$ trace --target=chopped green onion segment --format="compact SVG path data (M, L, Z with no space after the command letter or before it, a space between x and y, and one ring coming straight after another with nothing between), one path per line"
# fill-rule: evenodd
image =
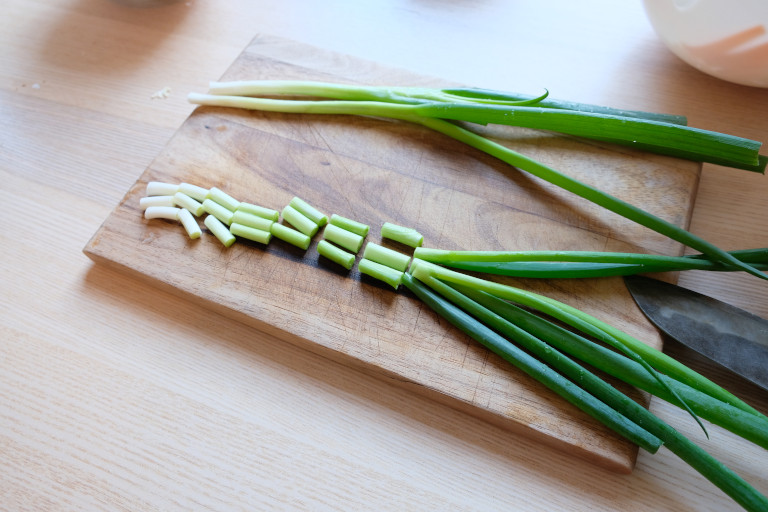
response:
M416 229L400 226L392 223L386 222L381 226L381 237L389 239L411 247L420 247L423 243L423 237Z
M279 211L272 209L249 203L241 202L238 206L236 211L240 211L261 217L273 221L278 221L279 217Z
M230 247L236 240L235 236L231 233L226 225L213 215L207 215L204 220L204 224L225 247Z
M329 223L334 225L363 237L367 236L369 230L369 226L359 222L336 214L332 214Z
M195 216L197 217L201 216L204 212L202 204L195 199L182 192L178 191L174 196L174 201L176 205L187 210Z
M176 207L158 206L151 206L146 208L144 212L144 217L147 219L159 219L178 220L178 213L180 209Z
M305 250L309 247L311 240L309 236L301 232L279 223L276 222L271 225L270 231L275 237L302 249Z
M332 224L327 224L323 234L323 238L353 253L359 252L364 240L362 236Z
M187 210L182 208L178 213L178 219L182 224L188 234L189 238L193 239L197 239L201 237L202 231L192 213Z
M238 208L233 214L232 219L232 224L236 223L263 231L269 232L274 221L260 216L248 213Z
M401 283L405 272L398 271L385 265L363 258L358 263L358 268L361 273L367 275L384 282L397 289Z
M328 220L328 217L299 197L293 197L288 204L321 227L327 224Z
M297 230L310 237L314 236L317 232L319 228L318 224L297 210L289 204L284 207L282 211L282 215L283 219L293 226Z
M179 185L162 182L152 181L147 184L146 189L146 196L172 196L179 190Z
M272 236L272 232L233 222L229 228L230 233L238 237L246 238L246 239L264 244L268 244Z
M223 205L209 198L208 198L203 201L202 205L205 212L215 217L220 221L227 225L231 224L234 213Z
M233 212L238 208L240 202L225 192L218 188L214 187L208 190L206 198L212 200L218 204Z
M336 246L325 240L320 240L317 246L317 250L319 254L342 266L348 270L351 269L355 261L355 255Z
M141 209L145 210L149 207L154 206L173 207L177 205L174 201L174 196L170 195L158 195L156 196L152 196L142 197L139 204Z
M372 242L368 242L363 253L363 258L385 265L399 271L405 271L410 263L411 257L399 252Z
M187 195L191 197L197 201L201 203L208 197L209 190L189 183L182 182L179 186L178 191Z

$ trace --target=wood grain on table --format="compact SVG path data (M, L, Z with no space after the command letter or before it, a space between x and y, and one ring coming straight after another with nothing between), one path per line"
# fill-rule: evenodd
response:
M664 449L652 456L641 452L632 475L617 475L458 411L286 343L197 304L91 262L80 251L193 110L184 97L222 75L256 34L267 34L424 76L500 89L537 91L546 86L554 96L627 108L684 114L695 125L763 140L768 136L767 92L728 84L695 72L668 53L649 28L638 3L461 1L364 3L284 1L185 2L147 11L103 0L7 1L2 6L0 73L0 165L4 228L0 233L2 290L0 301L0 443L2 510L187 510L191 509L402 510L739 510L728 498ZM768 245L765 177L705 165L691 219L691 230L728 249ZM684 413L656 399L650 409L707 449L764 492L768 492L766 453L713 426L708 441ZM744 275L682 274L680 283L768 317L768 292L760 281ZM713 376L763 411L768 411L768 399L756 389L669 343L664 348ZM166 86L172 90L168 99L151 99Z

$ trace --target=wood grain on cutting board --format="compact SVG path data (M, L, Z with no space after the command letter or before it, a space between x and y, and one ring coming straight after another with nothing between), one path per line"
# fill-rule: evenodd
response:
M449 249L498 250L602 250L682 254L681 246L497 160L419 126L374 118L266 113L204 107L195 110L96 232L83 251L94 260L127 271L265 332L477 416L514 433L526 435L617 472L630 472L638 449L457 331L404 290L395 291L358 273L356 267L347 273L316 254L322 230L306 252L275 239L267 246L241 241L226 249L207 231L200 240L189 240L181 226L169 221L144 219L138 204L148 181L184 182L219 188L242 200L279 210L297 195L329 215L335 213L371 225L367 241L383 243L378 228L386 221L417 228L425 237L425 246ZM500 142L682 226L687 226L700 169L697 164L535 131L492 127L483 130ZM453 85L285 40L260 35L254 39L221 79L301 79L377 85ZM659 336L639 312L619 278L582 280L498 279L563 301L599 317L654 346L662 346Z

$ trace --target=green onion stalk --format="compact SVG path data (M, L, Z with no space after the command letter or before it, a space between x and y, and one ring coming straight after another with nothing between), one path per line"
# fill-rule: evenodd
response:
M431 267L421 266L421 277L406 273L403 278L404 285L437 313L465 333L504 359L544 384L571 403L653 454L661 445L665 446L748 511L753 512L768 510L768 499L733 471L640 405L540 338L491 311L428 271ZM509 341L512 339L543 361L536 359ZM608 411L594 404L604 404Z
M589 278L691 270L720 271L720 272L737 270L732 266L713 261L703 254L686 255L677 257L651 254L591 251L475 251L449 250L420 247L413 252L416 258L452 268L482 273L517 277L540 278ZM761 270L768 270L768 248L728 251L732 256Z
M707 255L713 261L742 270L764 279L768 277L758 269L684 229L480 135L456 123L500 123L555 131L638 146L644 149L674 156L763 172L768 159L758 153L761 146L759 142L723 134L687 127L676 118L667 119L641 113L626 113L613 109L603 109L557 101L544 103L546 95L532 98L518 98L512 95L465 90L435 89L381 88L296 81L211 83L210 94L189 94L188 100L195 104L289 113L361 115L389 118L417 123L471 146L515 167L521 169L624 217ZM324 101L251 97L255 95L295 95L331 98Z

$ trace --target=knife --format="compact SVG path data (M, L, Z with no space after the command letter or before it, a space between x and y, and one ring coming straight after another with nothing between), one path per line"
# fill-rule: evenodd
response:
M740 375L768 391L768 320L702 294L671 284L646 277L633 275L623 278L637 305L653 324L665 334L718 364Z

